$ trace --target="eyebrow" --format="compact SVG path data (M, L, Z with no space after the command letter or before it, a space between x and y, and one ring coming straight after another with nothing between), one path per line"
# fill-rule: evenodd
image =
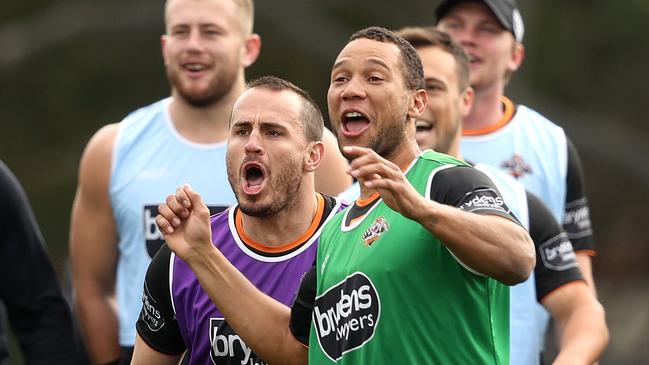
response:
M259 123L259 124L262 129L267 128L274 128L287 130L291 128L286 126L279 122L271 121L263 121ZM253 125L254 123L250 121L246 120L239 120L232 122L231 127L249 127Z
M365 63L367 63L377 65L387 70L390 70L390 68L386 63L381 60L377 58L370 58L365 61ZM349 62L346 58L335 63L332 68L332 71L335 70L340 67Z

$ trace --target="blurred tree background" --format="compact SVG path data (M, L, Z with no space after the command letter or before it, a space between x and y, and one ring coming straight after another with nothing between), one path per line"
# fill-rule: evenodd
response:
M649 55L649 0L608 0L546 1L518 0L526 25L526 60L509 85L507 94L519 103L532 106L566 129L582 156L599 253L593 264L600 298L606 308L612 340L601 364L637 364L649 362L649 227L646 210L649 193L649 136L647 90ZM80 155L90 136L103 125L120 120L129 112L169 94L160 52L159 37L163 32L163 2L158 0L3 0L0 27L0 158L13 170L25 186L46 239L51 258L66 283L68 226ZM248 78L271 73L293 81L310 91L324 109L330 68L339 49L353 32L365 26L378 25L394 29L409 25L431 25L436 2L372 0L342 1L277 0L256 2L256 31L263 37L262 57L248 70Z

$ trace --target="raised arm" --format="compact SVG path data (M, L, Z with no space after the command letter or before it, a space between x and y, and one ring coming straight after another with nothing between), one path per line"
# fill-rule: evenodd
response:
M315 172L315 187L317 191L330 196L335 196L346 190L352 184L352 177L346 173L349 166L348 162L341 153L339 149L336 137L331 131L325 128L323 135L323 141L325 148L324 154L319 166Z
M72 279L74 284L76 309L89 353L95 363L108 363L119 359L120 353L118 338L118 323L115 299L115 289L117 254L117 235L108 192L108 186L110 174L112 149L117 131L117 125L113 124L100 129L88 143L80 162L78 186L72 210L70 241L70 251L72 263Z
M261 292L244 277L212 244L208 210L198 193L185 186L177 191L176 195L168 197L165 204L160 205L156 221L169 247L192 268L202 287L223 314L236 333L252 348L254 352L270 364L307 364L307 350L292 334L289 327L291 313L289 308Z
M487 214L477 214L459 209L475 196L480 198L483 191L489 193L488 200L499 198L498 194L489 179L477 170L467 167L452 168L447 170L465 170L475 177L469 176L468 182L476 187L472 189L463 189L454 195L463 196L465 200L448 199L449 192L439 194L445 197L443 203L428 199L417 192L397 165L379 156L373 150L357 147L345 147L346 154L358 156L352 161L352 175L365 183L365 188L377 190L386 204L407 218L417 221L446 245L459 261L472 270L510 285L524 281L531 273L535 265L534 247L528 233L507 215L503 204L488 204L488 209L483 209ZM432 183L439 186L457 189L458 184L452 176L447 176L447 181L437 181ZM470 180L478 177L485 179L475 184Z

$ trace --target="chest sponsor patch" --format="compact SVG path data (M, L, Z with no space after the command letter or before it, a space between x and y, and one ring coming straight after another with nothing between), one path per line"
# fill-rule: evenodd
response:
M323 352L334 362L340 359L344 354L359 348L372 339L379 322L381 307L377 290L369 278L364 273L356 272L345 279L316 298L313 315L313 322L315 326L318 341Z
M234 365L267 365L267 363L257 357L241 338L237 335L227 323L224 318L210 318L209 334L211 347L210 350L210 358L213 364Z
M558 271L563 271L577 266L576 257L571 243L565 233L561 233L540 245L539 248L541 258L545 267L551 270Z
M143 225L146 249L150 259L153 258L164 242L163 236L159 230L155 221L156 217L159 213L158 208L158 204L148 204L143 207ZM214 205L208 207L211 215L217 214L228 208L225 206Z

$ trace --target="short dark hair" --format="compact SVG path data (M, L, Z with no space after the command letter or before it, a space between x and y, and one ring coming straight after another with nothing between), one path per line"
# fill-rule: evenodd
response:
M430 46L433 47L439 47L448 53L452 55L455 60L459 91L463 91L470 85L469 70L469 59L463 48L446 33L432 26L425 27L405 27L395 32L409 42L416 49Z
M302 103L301 114L304 133L308 141L321 141L323 136L324 122L323 116L318 106L309 93L292 83L288 81L272 75L266 75L251 81L247 85L247 89L260 88L264 88L276 91L289 90L301 97Z
M401 66L406 88L413 91L424 88L424 84L423 67L420 59L416 51L410 43L393 32L384 28L375 26L363 29L355 33L349 38L348 43L358 39L368 39L385 43L391 43L397 46L400 52L402 62Z

